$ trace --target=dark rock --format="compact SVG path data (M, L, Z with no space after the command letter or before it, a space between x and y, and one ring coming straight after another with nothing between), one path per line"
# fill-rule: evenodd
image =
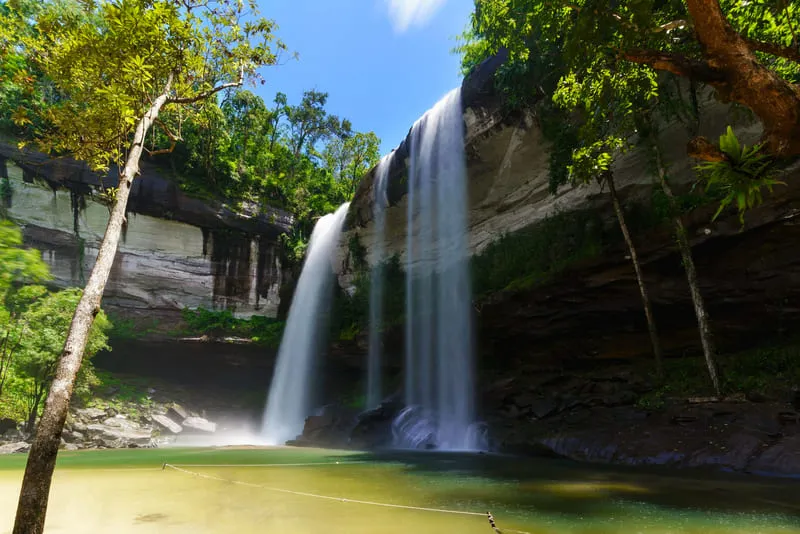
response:
M800 414L797 412L787 411L783 411L778 414L778 420L783 423L796 423L800 422Z
M530 410L533 415L539 419L543 419L555 413L558 409L558 405L554 401L547 399L541 399L536 401L531 405Z
M381 404L378 408L366 411L358 415L356 423L352 429L348 442L351 447L367 450L390 446L393 440L392 427L392 422L403 408L401 403L395 401Z
M767 474L794 475L800 474L800 435L796 435L784 438L764 451L749 467L750 471L757 473Z
M0 419L0 435L4 434L10 430L17 430L17 422L12 419L8 418Z
M767 397L762 393L758 391L753 390L746 394L746 399L751 402L758 403L763 403L768 401Z

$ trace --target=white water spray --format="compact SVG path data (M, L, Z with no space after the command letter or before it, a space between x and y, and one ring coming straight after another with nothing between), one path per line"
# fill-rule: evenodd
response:
M264 415L262 434L268 444L281 445L286 441L295 437L302 432L305 419L312 407L316 361L323 333L328 325L324 318L328 315L334 274L331 263L332 255L338 243L349 203L345 203L332 214L325 215L315 225L310 241L306 260L302 270L292 302L280 347Z
M384 270L383 265L385 230L385 210L388 205L388 199L386 195L388 175L393 155L389 154L380 161L375 171L373 190L374 194L373 202L374 236L373 246L375 261L370 273L369 328L369 343L367 385L367 408L375 408L382 400L382 333L384 286Z
M408 196L405 393L407 408L395 426L395 443L399 446L417 447L424 442L441 449L476 449L474 425L474 396L473 346L471 322L471 284L469 276L467 241L467 180L463 121L460 90L456 89L447 95L412 127L411 137ZM433 427L436 436L428 437L414 434L430 434Z

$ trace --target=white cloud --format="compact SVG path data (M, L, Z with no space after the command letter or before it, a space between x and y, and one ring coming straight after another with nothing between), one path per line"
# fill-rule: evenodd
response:
M399 33L403 33L413 26L421 27L428 23L440 8L445 4L446 0L387 0L390 19L395 30Z

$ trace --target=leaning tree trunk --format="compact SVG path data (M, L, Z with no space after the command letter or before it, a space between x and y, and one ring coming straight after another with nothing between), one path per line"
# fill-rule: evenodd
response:
M670 208L674 215L674 222L676 230L676 239L687 278L698 324L698 328L705 359L709 373L716 395L721 395L721 390L718 372L715 360L715 350L710 322L704 301L700 289L696 270L685 226L682 220L672 191L667 181L666 172L659 147L655 145L654 150L659 179L661 187L668 199Z
M41 534L43 531L52 476L60 443L63 426L67 416L72 391L80 368L90 329L99 310L102 297L116 253L124 222L127 204L133 180L139 174L139 164L146 135L167 99L171 84L171 77L163 93L155 100L136 127L129 154L119 180L119 186L103 240L95 263L72 320L54 379L52 383L28 458L19 499L13 534Z
M614 209L625 241L629 251L630 256L634 269L640 293L645 314L656 366L656 371L659 378L663 378L663 361L661 348L653 313L650 298L644 280L636 249L629 231L618 197L614 181L613 172L608 172L605 178L608 185Z

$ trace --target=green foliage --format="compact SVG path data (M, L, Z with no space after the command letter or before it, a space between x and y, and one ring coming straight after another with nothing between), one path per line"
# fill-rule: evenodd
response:
M598 256L606 245L609 237L598 215L589 211L571 213L561 212L550 216L530 227L502 237L488 246L482 253L473 259L472 266L473 287L476 295L483 296L499 291L512 291L524 289L546 282L566 268L580 261Z
M139 411L142 407L147 408L153 404L148 391L147 379L126 377L122 379L104 371L97 371L95 380L91 389L91 395L84 398L85 405L104 408L110 407L120 413L124 413L133 417L137 417L141 415Z
M26 420L29 430L33 426L54 376L74 311L81 296L81 289L71 289L49 294L42 286L27 286L6 297L7 308L0 308L0 335L5 341L0 343L0 417L10 417L16 420ZM102 309L96 317L91 329L75 391L80 396L87 396L96 381L90 359L101 350L110 350L107 341L107 331L112 327Z
M348 250L350 259L352 262L352 268L356 271L363 271L368 268L367 255L367 248L362 244L358 234L354 232L350 236L348 242Z
M611 4L595 0L477 0L471 22L455 52L462 54L462 66L466 72L485 58L503 48L508 51L509 60L495 77L499 88L513 105L534 108L546 138L552 143L550 167L551 191L569 181L579 184L602 180L615 158L639 142L652 142L658 131L654 125L673 118L684 121L695 131L699 120L696 65L706 65L705 51L699 41L685 2L648 2L625 0ZM755 3L727 0L720 3L722 11L735 30L747 38L796 50L798 45L794 22L800 11L796 3L773 1ZM800 80L800 63L775 54L757 52L758 61L792 84ZM773 185L763 176L754 184L737 183L727 202L747 208L760 201L760 188ZM738 176L761 172L761 161L756 161L754 152L745 155L752 168L737 168ZM732 174L718 170L719 176Z
M196 309L183 308L182 315L188 326L187 334L194 335L207 335L215 337L237 337L250 339L254 342L272 348L279 348L285 322L262 316L254 315L247 319L236 318L229 310L219 311L209 310L201 307Z
M333 340L353 341L358 333L369 327L369 296L371 288L371 271L362 270L356 274L354 282L354 291L350 294L340 290L335 293L332 305L330 329ZM384 332L403 323L405 311L405 274L398 255L394 255L373 268L380 269L384 282L383 301L382 305L383 313L381 325Z
M170 104L181 106L181 117L193 114L195 101L204 101L211 90L221 84L242 82L244 77L254 77L259 67L276 63L276 52L286 48L273 37L274 22L259 18L256 2L174 2L166 0L127 0L123 2L61 2L57 0L36 3L18 0L4 4L0 24L10 28L1 38L6 46L0 48L0 66L15 60L22 91L44 93L44 105L39 108L17 108L15 122L20 127L41 119L45 125L35 132L36 144L47 152L68 153L99 170L124 161L133 131L155 97L167 91L171 97ZM158 123L171 138L171 130L163 123Z
M140 339L156 331L160 322L155 318L150 320L148 325L143 325L132 319L127 319L109 314L109 319L113 325L108 334L109 339L112 341L111 345L113 346L114 342Z
M766 154L762 153L760 145L749 147L740 143L732 128L728 125L727 132L720 137L720 148L726 157L723 161L705 162L697 166L700 176L704 178L708 187L717 187L725 193L713 218L717 218L727 206L734 204L739 212L740 221L744 221L744 215L746 211L762 203L762 189L766 187L771 193L773 186L784 183L773 178L772 165L773 160Z
M26 283L42 281L50 279L49 271L46 264L42 261L40 252L36 250L23 248L21 232L14 224L8 221L0 220L0 295L4 296L9 290L13 283Z

